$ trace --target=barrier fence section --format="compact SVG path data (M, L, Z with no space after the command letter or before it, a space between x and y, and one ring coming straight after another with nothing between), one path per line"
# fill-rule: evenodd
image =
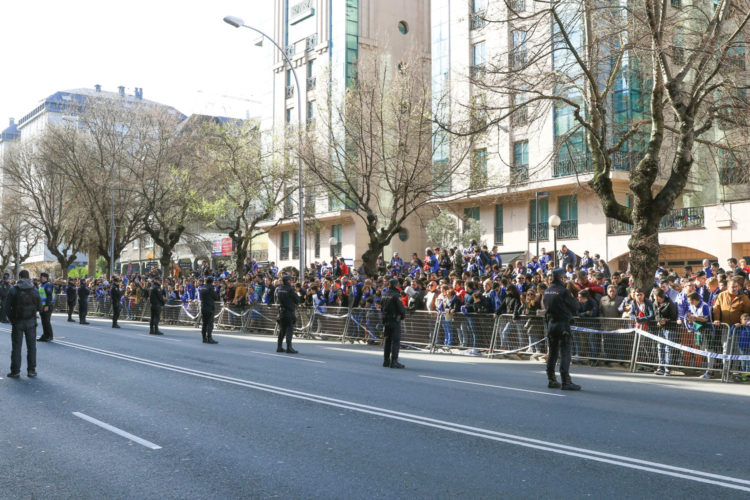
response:
M709 372L723 380L750 381L750 325L708 325L697 332L692 324L634 324L633 320L625 318L584 318L576 317L571 327L572 359L623 363L633 371L643 369L664 372L680 371L690 375ZM505 356L545 356L548 351L544 316L520 316L467 313L439 313L424 311L409 311L402 323L401 345L406 348L494 357ZM384 327L380 309L331 307L319 308L299 307L296 312L295 335L304 337L376 344L382 342ZM241 309L231 305L219 304L215 317L216 325L249 333L273 334L277 331L278 305L254 304ZM201 309L199 300L185 303L169 302L162 310L162 321L166 323L200 327ZM121 319L148 321L150 317L150 305L146 297L130 296L122 299ZM93 293L88 297L88 316L112 317L112 306L110 296ZM68 313L67 295L56 294L54 311ZM72 312L77 320L79 306L77 298Z

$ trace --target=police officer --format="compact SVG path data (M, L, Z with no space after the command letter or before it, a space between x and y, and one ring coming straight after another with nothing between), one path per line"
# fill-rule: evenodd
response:
M205 279L205 284L199 289L199 293L201 302L202 326L202 333L203 343L214 344L218 344L218 342L212 338L212 333L214 325L214 318L216 303L220 298L213 284L213 277L210 276Z
M4 273L2 283L0 283L0 323L8 323L9 321L6 310L4 307L5 300L7 297L11 288L9 280L10 277L8 273Z
M29 278L29 270L20 270L18 283L10 289L3 306L12 325L11 337L12 341L12 347L10 373L6 374L8 378L19 378L22 358L22 345L25 337L27 349L27 376L36 377L36 314L41 311L42 307L40 295Z
M88 298L90 293L90 289L85 278L81 278L79 281L79 285L77 291L79 311L79 324L86 325L90 324L86 320L88 309ZM70 304L69 306L69 312L70 310Z
M280 307L277 321L279 326L277 344L277 352L285 352L291 354L299 353L292 346L293 327L296 319L296 308L300 301L299 296L290 284L291 278L287 275L282 276L282 285L275 289L275 301ZM282 346L283 339L286 338L286 351Z
M121 312L121 307L122 292L119 287L119 278L113 278L111 287L110 292L110 296L112 308L112 328L121 328L117 323Z
M39 293L42 305L42 310L40 314L42 324L43 332L41 336L36 340L42 342L48 342L53 340L53 332L51 324L51 317L54 307L55 298L54 295L54 287L50 281L48 273L41 273L40 276L41 285L39 288Z
M404 365L398 362L398 358L400 346L401 330L401 321L404 319L406 310L401 300L398 288L399 280L394 278L389 281L389 288L383 292L381 299L381 309L383 317L384 329L384 359L383 366L393 368L405 368Z
M159 329L159 326L161 311L165 303L164 293L161 287L161 283L159 277L154 277L152 285L149 295L149 300L151 308L150 327L150 334L157 335L164 335Z
M570 323L577 310L577 301L561 281L565 271L559 267L552 271L553 281L545 291L543 297L543 302L546 315L548 330L549 353L547 363L548 388L560 388L564 390L581 390L580 386L573 383L570 377L569 370L571 359L571 340ZM560 357L560 373L562 381L562 385L557 381L555 373L555 366Z
M77 296L77 289L75 285L75 281L72 277L68 279L68 284L65 289L66 296L67 300L68 316L68 322L76 322L72 317L74 310L76 302Z

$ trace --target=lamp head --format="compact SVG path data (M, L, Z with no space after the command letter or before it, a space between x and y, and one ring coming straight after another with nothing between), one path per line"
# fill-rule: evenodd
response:
M244 25L244 21L240 18L235 16L225 16L223 19L226 23L236 28L238 28Z
M549 225L554 228L560 226L561 222L561 218L557 215L553 215L549 217Z

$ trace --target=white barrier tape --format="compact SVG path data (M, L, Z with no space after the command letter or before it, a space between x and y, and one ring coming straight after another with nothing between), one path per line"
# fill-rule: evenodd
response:
M383 340L379 337L378 337L371 332L369 327L356 320L353 316L350 316L351 320L358 325L364 329L367 334L370 338L367 340Z
M750 355L729 355L716 353L697 349L679 344L640 329L634 330L640 335L641 335L674 348L692 353L698 355L710 358L726 360L734 360L745 361L750 360Z
M499 355L510 354L525 351L547 340L547 336L538 341L518 349L505 351L495 351L489 354L490 356L495 355Z
M340 316L331 314L323 313L317 311L316 310L315 315L332 319L344 319L350 316L349 313Z
M587 333L613 333L617 334L632 333L637 330L634 328L623 329L609 330L599 330L587 328L572 326L570 331L575 331Z

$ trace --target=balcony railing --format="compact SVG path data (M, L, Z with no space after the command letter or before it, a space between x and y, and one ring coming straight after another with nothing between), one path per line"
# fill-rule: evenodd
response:
M312 35L308 36L305 41L305 51L308 52L313 50L314 48L318 43L318 37L317 33Z
M721 167L718 169L720 185L731 185L744 184L747 182L748 178L747 172L743 168L735 167Z
M511 0L511 1L510 5L512 10L517 13L523 12L526 10L525 7L525 0Z
M578 223L577 219L570 219L568 220L562 220L560 225L557 229L557 239L578 239Z
M574 154L564 153L560 153L556 157L553 167L553 177L561 177L594 172L592 166L588 153L578 153Z
M471 14L471 19L470 30L475 30L480 29L486 25L486 11L482 10L483 11L478 11Z
M497 245L502 245L503 243L503 226L496 226L494 229L494 243Z
M682 230L701 229L705 228L704 217L704 207L691 207L689 208L675 209L661 219L659 227L659 231L675 231ZM608 234L628 234L632 232L632 225L613 219L608 219Z
M520 165L516 166L511 166L510 177L510 184L519 184L528 182L529 176L528 165Z
M484 78L485 74L485 64L478 64L470 66L470 70L471 78L474 79L478 80Z
M644 153L632 151L617 151L612 154L611 161L612 170L628 171L635 167L642 158Z
M526 50L519 49L515 49L511 54L511 64L512 68L521 68L527 64L527 55Z
M312 90L316 88L316 77L307 77L306 84L307 84L307 88L308 90Z
M290 58L295 54L295 45L293 44L285 46L285 50L286 56Z
M539 222L538 226L539 232L539 241L547 241L549 238L548 222ZM536 241L536 232L537 224L532 223L528 225L528 241Z
M285 95L287 99L294 97L294 95L295 87L292 85L288 85L287 87L286 85L286 90Z
M510 116L510 122L513 127L526 125L528 121L528 116L527 109L524 105L524 107L520 107L515 110Z

